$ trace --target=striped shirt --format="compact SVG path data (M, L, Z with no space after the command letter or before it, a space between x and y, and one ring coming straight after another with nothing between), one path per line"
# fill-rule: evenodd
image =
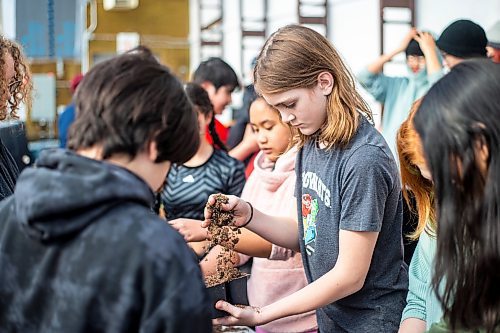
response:
M165 210L167 220L172 220L178 218L189 218L199 220L203 220L203 210L210 194L220 193L240 196L245 182L244 166L243 163L229 156L226 152L214 148L214 151L210 158L202 165L195 167L189 167L182 165L173 164L167 177L167 183L161 195L161 201Z

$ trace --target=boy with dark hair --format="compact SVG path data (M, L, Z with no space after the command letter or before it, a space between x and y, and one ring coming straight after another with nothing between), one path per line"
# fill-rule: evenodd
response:
M75 98L76 120L69 134L69 147L74 151L54 150L42 152L35 168L26 169L20 176L13 195L0 204L0 327L6 331L34 332L211 332L209 304L197 262L180 235L151 211L155 192L161 187L172 162L183 163L193 156L199 143L196 115L183 91L182 85L167 68L158 63L147 49L142 48L96 65L83 79Z
M234 90L241 87L234 69L222 59L216 57L212 57L207 60L202 62L198 67L193 74L192 81L200 85L207 91L215 113L217 115L222 113L225 107L231 103L232 101L231 95ZM229 132L229 130L225 126L216 119L215 120L215 125L216 131L220 139L226 144ZM212 143L211 138L207 134L207 140Z

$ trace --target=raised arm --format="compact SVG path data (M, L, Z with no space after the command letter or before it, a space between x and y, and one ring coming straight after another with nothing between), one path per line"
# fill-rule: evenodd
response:
M417 34L417 30L413 27L404 38L401 43L397 48L390 52L382 55L380 57L370 64L369 64L367 68L369 72L373 74L377 74L381 72L385 63L389 62L394 56L404 51L407 47L410 41L414 39Z
M418 42L421 49L425 57L427 72L428 76L433 74L441 71L442 67L438 57L436 45L434 39L430 33L426 32L420 32L413 37Z

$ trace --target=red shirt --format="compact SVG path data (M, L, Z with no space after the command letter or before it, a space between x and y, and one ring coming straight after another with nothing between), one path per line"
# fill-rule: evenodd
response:
M222 123L215 118L214 119L216 132L223 143L226 144L229 134L229 128L225 127ZM206 137L207 141L211 144L213 144L213 141L209 131L208 126L206 132Z

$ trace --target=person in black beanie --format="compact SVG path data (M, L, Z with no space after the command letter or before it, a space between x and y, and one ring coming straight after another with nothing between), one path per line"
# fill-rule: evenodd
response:
M486 47L488 41L484 29L477 24L469 20L457 20L446 27L439 38L436 42L437 46L441 50L444 60L444 64L450 69L467 58L486 57Z

